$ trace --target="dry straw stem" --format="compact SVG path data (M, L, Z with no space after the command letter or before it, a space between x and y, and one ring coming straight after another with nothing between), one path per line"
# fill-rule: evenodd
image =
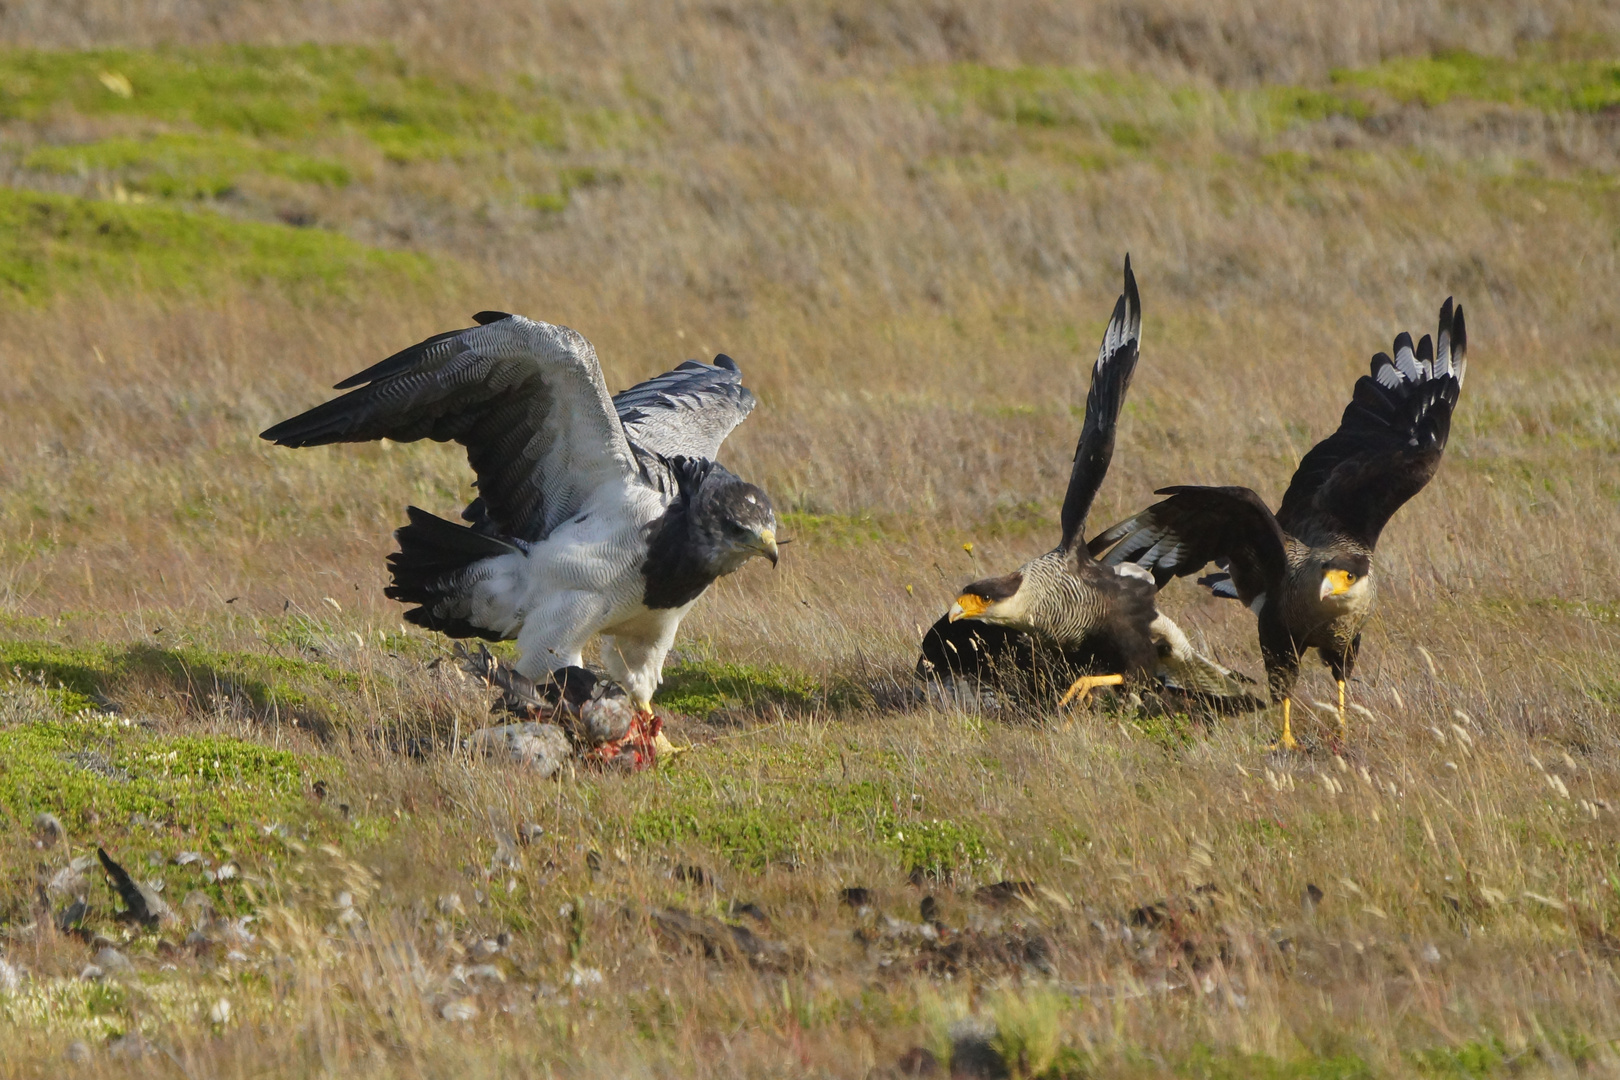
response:
M341 189L255 187L195 211L270 222L289 207L361 243L414 253L443 273L328 298L242 282L155 293L102 282L0 309L0 613L12 662L1 736L59 721L67 661L23 664L17 639L71 648L126 709L94 751L130 770L183 733L281 746L302 762L297 790L231 794L267 817L222 826L82 817L65 848L36 849L21 815L0 848L0 957L29 971L16 996L0 975L0 1076L58 1075L73 1040L87 1044L86 1076L124 1071L135 1033L196 1076L886 1075L916 1046L944 1055L961 1016L1004 1026L992 1044L1050 1075L1390 1075L1613 1070L1620 883L1616 866L1620 391L1615 238L1620 221L1613 115L1462 98L1428 106L1333 74L1458 49L1523 65L1612 58L1616 9L1594 4L885 4L537 5L15 4L0 13L0 38L49 49L317 42L387 46L420 78L547 88L574 125L556 147L372 165ZM255 436L367 363L489 307L568 323L595 341L614 387L722 349L738 358L763 404L726 446L727 463L769 490L797 540L776 574L755 566L719 584L684 624L686 656L791 668L828 692L780 711L762 702L674 725L698 747L655 776L543 782L441 750L449 731L485 722L483 697L430 662L442 643L401 630L381 564L406 502L449 514L471 493L456 449L418 444L279 451ZM1052 544L1089 363L1128 249L1143 286L1145 349L1093 527L1140 507L1168 482L1248 483L1274 503L1301 453L1332 428L1369 356L1403 328L1426 333L1447 294L1468 309L1471 369L1440 475L1385 531L1347 756L1266 757L1269 715L1200 727L1100 708L1065 730L949 711L877 707L906 685L919 634L964 582ZM93 922L136 959L133 983L77 980L96 949L38 914L35 878L100 841L122 862L257 921L252 942L124 936L104 883L89 883ZM26 149L122 135L109 120L58 112L6 125L14 183L92 196L99 178L46 175L19 164ZM1252 616L1181 583L1164 591L1165 607L1222 660L1258 675ZM747 927L768 949L670 934L665 909ZM1331 683L1308 668L1300 728L1326 732ZM244 877L225 886L165 860L197 846ZM974 892L1003 878L1037 883L1028 902ZM870 889L868 911L838 901L848 886ZM1306 91L1359 104L1301 108ZM526 839L511 866L495 833ZM918 922L926 894L943 932Z

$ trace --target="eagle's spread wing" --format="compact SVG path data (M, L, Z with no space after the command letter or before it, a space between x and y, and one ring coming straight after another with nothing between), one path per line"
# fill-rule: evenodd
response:
M1285 529L1308 542L1317 543L1346 536L1371 549L1391 515L1425 486L1437 469L1448 437L1450 422L1466 369L1466 333L1462 308L1448 297L1439 315L1438 348L1426 334L1415 347L1405 331L1394 340L1394 358L1381 352L1373 358L1370 375L1359 378L1338 430L1305 454L1285 494L1277 516Z
M1114 446L1116 425L1139 355L1141 308L1136 282L1127 255L1124 268L1124 291L1117 301L1093 369L1084 422L1077 447L1070 480L1061 512L1063 550L1071 550L1081 536L1089 510L1107 471Z
M735 361L722 353L710 364L690 359L671 371L642 382L614 396L612 400L628 440L636 446L664 457L714 459L724 439L747 417L757 403L754 396L741 382L742 375Z
M1107 566L1131 561L1148 569L1161 589L1171 578L1195 573L1211 561L1220 561L1227 567L1240 599L1248 605L1286 571L1286 540L1280 525L1257 493L1245 487L1182 487L1161 488L1156 494L1172 496L1097 535L1087 546Z
M262 438L291 447L384 439L406 442L425 438L462 443L477 477L483 515L499 534L531 542L545 538L555 526L575 514L591 493L606 484L631 482L637 474L636 463L608 393L592 344L572 329L489 311L474 317L482 325L431 337L337 384L337 389L357 389L264 431Z

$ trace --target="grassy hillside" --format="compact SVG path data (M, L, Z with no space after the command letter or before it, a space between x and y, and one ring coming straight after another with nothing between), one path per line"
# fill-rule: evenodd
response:
M594 1076L1447 1077L1604 1075L1616 1069L1620 938L1620 478L1620 140L1620 9L1600 4L1283 3L1262 13L1232 5L739 3L672 5L109 4L0 8L0 898L0 1075ZM488 698L381 594L390 536L408 503L452 513L472 478L456 448L418 444L277 450L255 436L374 360L491 307L570 324L594 341L615 389L693 356L735 355L762 405L726 444L726 463L770 492L794 545L720 583L686 621L658 700L684 753L648 775L542 781L450 749L489 718ZM967 580L1010 568L1053 543L1090 363L1128 250L1143 287L1145 346L1093 530L1141 507L1166 483L1245 483L1275 501L1300 455L1335 425L1355 379L1401 329L1427 333L1448 294L1468 309L1471 367L1440 475L1385 530L1348 748L1329 747L1331 681L1309 662L1301 686L1302 755L1268 753L1274 713L1204 724L1114 701L1032 722L923 704L910 675L920 634ZM1180 582L1161 594L1166 609L1223 662L1259 675L1252 616ZM174 909L155 927L130 921L96 858L99 845Z

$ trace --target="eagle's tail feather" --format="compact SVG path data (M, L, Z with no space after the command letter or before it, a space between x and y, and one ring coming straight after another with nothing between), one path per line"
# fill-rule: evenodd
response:
M525 553L516 545L410 506L406 509L410 523L394 532L400 548L387 559L393 579L384 594L393 600L420 605L405 612L405 620L456 638L479 637L488 640L505 640L513 635L504 628L492 627L473 621L478 612L482 584L499 572L489 560Z

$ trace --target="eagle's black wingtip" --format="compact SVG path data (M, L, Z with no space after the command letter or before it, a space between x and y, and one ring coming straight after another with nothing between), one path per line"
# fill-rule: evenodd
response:
M714 365L740 374L740 369L736 361L726 354L722 353L716 355L713 361Z
M472 317L477 324L481 326L507 319L512 317L510 313L491 310L476 312Z

